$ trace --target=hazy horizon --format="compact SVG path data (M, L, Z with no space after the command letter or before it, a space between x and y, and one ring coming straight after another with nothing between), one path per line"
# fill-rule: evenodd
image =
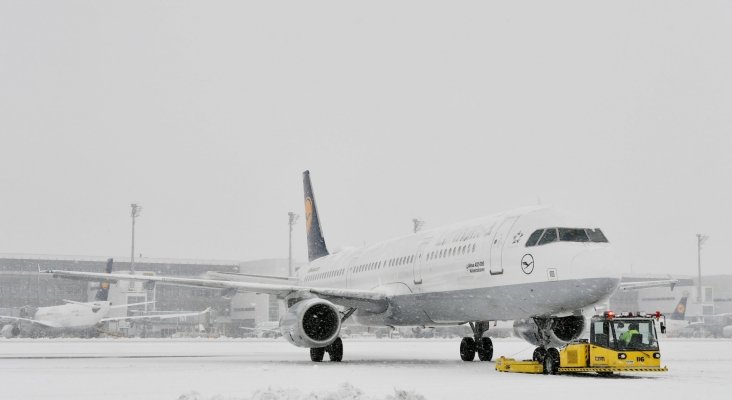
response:
M287 257L288 210L303 215L301 171L310 170L328 248L358 246L410 233L415 216L426 221L425 229L541 202L592 219L624 255L627 272L696 275L696 233L710 235L701 255L705 276L727 272L726 244L731 243L732 109L731 2L688 3L684 1L589 3L579 1L465 2L280 3L0 1L0 130L4 144L0 165L0 253L129 256L131 202L145 207L136 225L136 253L153 258L236 260ZM292 233L295 259L307 259L302 220Z

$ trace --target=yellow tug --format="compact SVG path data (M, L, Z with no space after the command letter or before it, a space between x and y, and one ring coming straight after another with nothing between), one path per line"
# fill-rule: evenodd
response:
M518 360L501 357L496 361L496 370L502 372L533 373L551 374L593 372L603 375L610 375L616 372L667 372L667 367L661 367L661 356L654 322L663 316L658 312L651 315L629 314L617 317L612 311L607 311L603 315L591 317L590 340L584 339L570 343L560 350L548 348L543 360ZM665 333L665 324L660 322L661 333Z

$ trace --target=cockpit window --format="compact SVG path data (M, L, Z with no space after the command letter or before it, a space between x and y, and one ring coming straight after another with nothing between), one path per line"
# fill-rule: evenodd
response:
M589 238L587 234L584 229L563 228L559 228L559 241L580 242L588 242Z
M533 232L528 239L525 246L528 247L536 245L543 232L543 229L540 229Z
M545 229L544 233L538 243L538 245L542 245L547 244L553 242L557 240L557 232L555 228Z
M595 242L608 242L608 240L601 230L599 228L597 229L586 229L588 236L589 234L590 241Z

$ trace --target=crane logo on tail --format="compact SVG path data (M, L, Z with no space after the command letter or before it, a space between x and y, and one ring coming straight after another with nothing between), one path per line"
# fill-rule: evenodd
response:
M313 203L311 198L306 196L305 203L306 228L308 232L311 230L313 217Z

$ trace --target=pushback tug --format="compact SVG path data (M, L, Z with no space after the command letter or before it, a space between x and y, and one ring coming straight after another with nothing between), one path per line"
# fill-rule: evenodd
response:
M544 355L535 355L533 360L518 360L502 357L496 361L496 370L502 372L539 373L548 374L594 372L603 375L610 375L616 372L666 372L668 367L661 367L661 357L656 330L655 321L665 317L659 312L644 315L628 313L627 315L617 316L611 310L591 318L590 338L570 343L560 350L549 348ZM665 322L660 322L661 333L665 333Z

